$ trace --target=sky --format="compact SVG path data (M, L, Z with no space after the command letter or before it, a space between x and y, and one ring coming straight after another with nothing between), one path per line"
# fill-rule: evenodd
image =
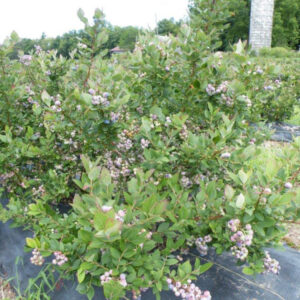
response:
M113 25L124 26L130 25L153 29L158 21L164 18L173 18L178 20L187 16L187 12L188 0L0 0L0 42L10 35L12 31L16 31L21 38L40 38L43 32L49 37L55 37L71 30L76 30L84 28L77 16L77 10L81 7L84 11L90 21L96 7L103 10L105 15L105 19Z

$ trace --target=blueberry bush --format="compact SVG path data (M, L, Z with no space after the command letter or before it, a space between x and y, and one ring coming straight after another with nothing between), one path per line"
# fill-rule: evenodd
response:
M269 271L277 275L281 267L263 248L278 246L285 231L283 222L296 222L300 217L300 159L299 154L300 140L295 139L290 151L275 159L271 157L265 160L260 145L269 135L261 125L268 120L283 120L292 114L297 98L297 77L271 65L258 64L245 53L243 42L237 44L233 53L216 52L218 33L218 20L215 16L210 22L216 22L215 31L203 31L193 15L190 24L183 24L177 37L170 36L166 41L149 33L141 35L134 52L106 59L106 51L99 53L98 48L107 41L102 12L97 9L91 26L80 9L78 16L85 25L85 38L79 41L77 49L66 59L52 51L45 52L39 46L30 54L20 53L19 61L7 58L18 38L14 33L0 48L0 166L1 192L10 200L6 207L1 207L0 216L2 221L13 220L15 225L32 229L35 236L27 238L26 251L32 251L31 263L58 271L62 279L77 276L79 292L93 299L95 286L102 286L106 299L137 298L150 287L159 300L161 290L170 289L183 299L210 299L213 292L197 286L191 281L211 267L211 263L201 264L199 258L190 262L185 255L193 248L197 249L200 256L206 256L210 246L219 254L230 250L247 275ZM202 1L195 1L195 7L203 5Z

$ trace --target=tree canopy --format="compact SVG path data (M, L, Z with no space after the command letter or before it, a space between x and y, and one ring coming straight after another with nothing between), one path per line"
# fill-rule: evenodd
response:
M230 50L232 45L240 40L248 40L251 4L251 0L190 0L189 9L192 13L190 22L194 22L200 28L205 32L210 32L215 41L216 48L223 50ZM272 47L287 47L293 49L297 49L300 45L300 2L293 0L275 0L275 6L272 39ZM27 54L34 49L34 45L40 45L44 50L57 49L57 54L66 57L77 47L80 40L86 38L83 30L73 30L60 36L53 38L49 38L43 33L40 39L35 40L26 38L21 39L15 46L11 54L11 58L17 58L20 50ZM122 27L114 26L104 20L101 25L106 31L108 35L108 40L97 50L111 49L117 46L126 50L133 51L140 29L133 26ZM159 35L177 35L180 27L183 21L172 19L163 19L158 22L154 32ZM221 32L218 31L217 27L226 28ZM206 20L207 15L214 16Z

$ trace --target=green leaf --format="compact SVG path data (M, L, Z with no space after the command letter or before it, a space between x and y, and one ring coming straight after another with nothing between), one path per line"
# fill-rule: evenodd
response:
M200 266L199 271L198 275L199 273L199 275L205 272L213 266L213 263L209 262L209 263L204 264Z
M236 207L241 209L242 208L244 207L245 202L245 198L243 194L242 193L237 197L236 202Z
M244 267L242 271L244 274L249 275L253 275L254 273L254 271L249 267Z
M2 141L4 143L8 143L8 140L6 136L4 135L0 135L0 141Z
M85 243L90 243L88 242L92 241L93 237L93 233L85 230L80 230L78 233L78 238L82 240Z
M242 183L244 184L246 183L248 179L248 175L242 170L241 169L238 173L238 175Z
M101 174L100 179L101 177L101 183L102 183L107 186L111 184L111 176L109 171L105 168L103 168Z
M84 281L85 277L85 270L84 270L80 268L77 270L77 274L76 272L78 282L81 283Z
M158 291L162 291L162 285L161 281L158 281L156 284L156 289L157 287Z
M148 213L150 213L150 212L152 209L157 203L157 198L155 194L152 194L150 197L143 202L142 210Z
M215 182L210 182L207 187L206 191L210 201L212 201L216 199L217 195L216 189Z
M178 263L178 260L176 259L169 259L166 261L166 265L174 265Z
M138 184L137 179L133 177L128 183L127 186L128 184L128 190L130 194L133 194L137 192L138 190Z
M235 193L235 191L230 185L226 185L225 187L225 191L224 193L227 200L231 200L233 197Z
M123 97L117 100L117 102L116 102L119 107L125 104L129 101L130 97L131 97L130 94L128 94Z
M99 178L100 172L101 171L100 167L94 167L88 172L88 176L91 181L94 181Z
M142 128L146 133L151 131L151 123L148 119L144 118L142 118Z
M263 228L263 227L258 224L253 225L254 228L254 232L255 232L264 237L265 237L265 232Z
M41 95L42 100L49 108L51 105L51 98L49 94L48 94L46 90L43 90L42 94Z
M93 287L91 286L90 286L87 293L87 296L89 300L92 300L94 296L95 292Z
M82 22L86 25L88 25L88 20L84 15L84 11L80 8L77 13L77 15Z
M118 251L118 250L114 248L110 248L110 251L113 258L119 259L121 255L120 251Z
M92 97L91 95L86 93L82 93L80 96L79 101L84 105L88 105L88 106L92 105Z
M17 42L21 39L19 38L18 34L14 31L13 30L10 36L11 40L16 43Z
M154 247L155 249L156 243L156 242L152 240L149 240L145 242L143 248L144 251L151 251Z
M30 238L26 238L26 244L31 248L37 248L37 244L35 240L35 239Z
M103 285L104 291L104 295L106 299L117 300L122 299L125 294L125 292L119 282L112 280Z
M106 222L108 218L108 215L106 215L110 212L105 213L101 211L99 211L95 214L94 219L94 225L96 230L99 231L104 230L106 225Z
M240 185L241 182L238 176L235 174L231 172L228 172L229 177L238 185Z
M181 265L182 270L187 274L191 273L192 271L192 267L189 260L186 261L186 262Z
M103 31L99 32L96 39L98 45L102 45L102 44L106 43L109 37L106 31L104 29Z
M81 160L86 172L88 173L90 169L92 166L91 162L90 162L89 158L84 155L81 155Z

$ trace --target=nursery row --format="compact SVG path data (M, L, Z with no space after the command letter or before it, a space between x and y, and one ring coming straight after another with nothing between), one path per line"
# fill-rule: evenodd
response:
M278 274L280 264L263 251L264 247L277 246L285 233L284 222L293 222L300 218L300 173L299 138L291 146L291 150L276 158L268 157L262 160L260 144L271 134L263 128L263 122L290 119L299 97L297 70L270 62L260 63L247 55L241 42L237 44L233 53L222 53L213 51L218 47L218 17L209 12L209 16L216 25L209 34L202 31L192 14L189 25L183 24L178 35L163 41L151 34L141 35L134 52L104 60L105 52L95 55L98 47L106 41L107 35L101 24L102 13L96 9L93 25L89 25L81 10L78 15L85 25L86 34L89 38L81 40L69 59L58 57L54 51L45 52L39 47L32 53L20 53L20 60L10 60L8 56L18 37L14 34L0 48L0 178L3 192L9 199L9 204L0 210L1 220L13 219L16 226L22 226L34 230L34 238L28 238L26 250L32 251L32 264L57 270L62 278L77 274L78 290L92 300L95 286L103 286L106 299L121 299L129 290L135 300L144 291L151 287L159 300L160 291L169 289L184 299L211 299L212 292L191 282L212 264L200 264L199 258L195 262L183 261L180 255L192 247L197 247L200 256L206 255L209 247L214 247L218 253L230 250L247 275L267 271ZM62 203L69 205L68 213L60 213L59 208ZM50 256L50 263L45 264L45 258Z

